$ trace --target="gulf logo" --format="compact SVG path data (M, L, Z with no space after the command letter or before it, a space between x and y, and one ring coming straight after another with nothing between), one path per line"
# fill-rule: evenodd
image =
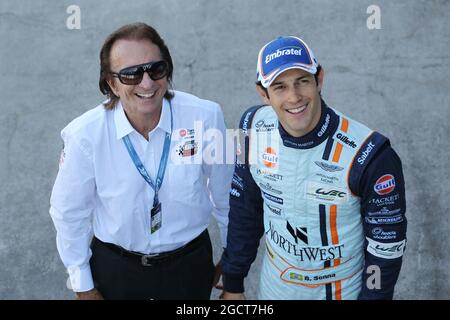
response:
M269 147L267 148L266 148L262 154L262 161L265 166L269 168L273 168L277 165L278 161L278 157L276 152L273 148Z
M386 175L381 176L376 182L374 186L374 190L377 194L381 195L385 195L391 193L395 188L395 180L393 175L389 174L384 174Z

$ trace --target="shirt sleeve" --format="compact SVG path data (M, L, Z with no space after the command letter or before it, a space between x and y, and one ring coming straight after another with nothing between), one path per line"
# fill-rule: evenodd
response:
M248 146L249 138L245 132L241 137L243 138L240 145L244 147L243 153L236 157L235 169L230 194L230 208L227 243L227 246L222 257L221 263L223 274L223 284L225 292L238 293L244 292L244 279L248 274L249 270L257 255L260 239L264 233L263 212L263 200L261 196L261 191L255 182L249 169L248 158ZM240 128L243 129L244 118L248 120L248 115L256 109L255 107L248 110L242 118Z
M93 164L91 158L84 148L72 137L63 131L61 135L64 141L64 148L61 155L60 166L52 192L50 200L50 212L57 234L56 239L58 251L62 261L68 271L72 288L76 292L88 291L94 287L89 261L91 256L90 243L92 236L92 215L94 206L95 184Z
M233 164L227 163L226 153L227 151L226 138L226 129L223 114L219 104L214 113L212 124L204 128L214 130L211 136L206 137L211 139L205 143L205 149L215 150L217 156L213 159L204 159L205 163L203 167L205 174L208 178L207 183L207 187L213 207L212 213L218 224L221 237L222 247L226 246L229 208L229 194L233 170ZM228 152L233 152L229 150Z
M361 210L365 239L365 262L362 283L362 289L358 299L392 299L395 285L399 275L402 263L402 257L406 244L406 234L407 224L406 215L405 186L402 168L401 160L389 144L386 144L368 165L362 176L359 191L361 198Z

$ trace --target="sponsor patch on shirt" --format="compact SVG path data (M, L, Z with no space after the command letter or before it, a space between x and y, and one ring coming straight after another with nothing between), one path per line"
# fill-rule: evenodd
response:
M335 136L336 139L343 145L352 149L356 149L358 146L358 145L355 138L351 136L346 133L339 131Z
M308 180L306 188L306 198L308 199L322 202L323 201L331 203L340 203L348 201L348 195L345 189L335 187L330 185L309 181Z
M374 190L377 194L382 195L386 195L390 193L394 190L396 185L394 176L390 174L386 174L377 179L377 180L374 186Z
M283 176L279 174L271 172L266 170L262 170L258 168L256 171L257 176L258 175L262 175L263 178L269 180L276 182L279 181L283 181Z
M261 153L260 158L265 167L270 168L274 168L277 166L278 162L278 156L276 151L274 148L268 147Z
M244 190L244 187L243 180L238 174L234 173L232 180L232 182L233 186L234 186L240 189L240 190Z
M277 197L266 192L262 191L263 194L266 199L273 202L280 204L284 204L282 203L284 202L282 198L278 197Z
M276 127L275 123L271 122L272 123L265 123L265 120L262 119L255 123L256 132L268 132L273 131Z
M266 205L271 212L279 216L281 216L282 210L282 209L275 206L274 205L270 205L266 203Z
M373 239L382 240L392 240L397 238L397 231L393 230L386 230L380 227L376 227L371 230L372 236Z
M178 134L180 138L181 142L177 145L175 153L180 157L190 157L195 155L198 151L198 143L195 138L195 130L193 129L185 129L183 128L178 130Z
M390 205L396 205L398 200L400 200L400 195L398 194L394 194L396 195L391 195L386 197L378 198L379 197L373 198L369 201L369 204L373 204L377 206L378 207L382 206L384 207Z
M237 189L233 188L232 188L230 192L230 196L231 195L238 198L242 195L240 193Z
M366 217L365 220L367 223L372 224L396 224L402 222L404 220L402 215L395 215L397 216L387 217Z
M263 189L269 192L276 193L274 194L281 195L282 193L282 191L275 188L269 183L268 182L264 183L260 182L259 185L260 189Z
M386 207L384 207L378 211L370 212L366 213L370 216L387 216L394 215L399 213L401 209L400 208L392 210L390 210Z
M327 163L322 161L314 161L314 163L322 169L329 172L334 172L341 171L345 168L336 165Z
M393 259L398 258L402 256L405 250L406 240L398 241L400 242L384 243L378 242L366 237L368 241L367 251L373 255L380 258L389 259Z

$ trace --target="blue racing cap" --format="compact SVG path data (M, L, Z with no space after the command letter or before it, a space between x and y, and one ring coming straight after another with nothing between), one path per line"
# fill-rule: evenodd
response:
M284 37L279 37L263 46L260 51L258 56L257 71L257 81L260 81L263 87L268 88L273 81L283 72L292 69L301 69L315 75L318 65L313 53L302 39L292 36L286 36Z

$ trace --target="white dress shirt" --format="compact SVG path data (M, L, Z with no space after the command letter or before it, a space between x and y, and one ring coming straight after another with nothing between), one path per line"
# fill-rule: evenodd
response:
M90 243L93 234L102 241L116 244L128 250L148 254L175 250L192 240L208 227L211 212L216 217L221 233L222 246L226 244L229 204L229 193L233 171L233 164L211 164L203 159L203 151L212 147L215 140L203 133L210 128L216 128L225 138L225 126L222 112L218 104L176 90L171 103L174 120L170 152L163 182L158 196L162 206L162 227L152 234L150 230L150 212L153 204L154 192L137 170L122 140L128 134L139 157L154 182L156 177L164 144L165 133L171 131L171 121L169 103L165 98L159 123L149 134L148 141L131 126L119 101L114 110L106 110L101 104L72 121L61 133L64 144L59 171L52 191L50 213L57 232L57 247L62 260L68 270L73 291L86 291L94 288L89 262L91 256ZM216 147L226 146L225 142Z

